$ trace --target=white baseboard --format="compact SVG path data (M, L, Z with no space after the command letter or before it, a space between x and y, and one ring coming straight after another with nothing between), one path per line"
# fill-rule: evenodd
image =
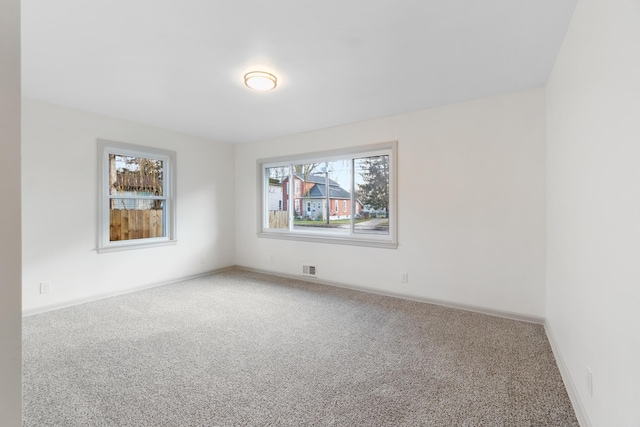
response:
M566 389L575 412L579 423L581 427L593 427L583 405L575 384L566 364L564 358L548 320L545 320L544 325L545 330L549 342Z
M26 317L51 311L74 306L107 298L139 291L143 290L171 284L183 281L197 278L219 273L235 269L235 265L221 268L198 274L156 283L133 287L125 290L121 290L93 295L86 297L74 299L26 310L22 310L22 316Z
M273 271L257 269L239 265L235 268L242 270L282 277L316 283L348 289L360 291L408 300L436 305L473 312L520 321L539 324L544 324L545 320L543 317L534 316L471 305L457 303L434 299L409 296L398 293L376 290L364 287L339 282L310 278L303 276L285 274Z
M376 290L370 288L338 282L319 279L312 279L304 276L292 275L266 270L257 269L245 266L234 265L190 276L183 277L161 282L134 287L129 289L110 292L65 301L35 308L23 310L22 315L25 317L99 300L125 294L206 276L236 269L305 281L354 290L372 293L380 295L437 305L474 312L521 321L540 324L545 324L545 319L541 317L499 310L477 306L457 303L434 299L409 296L398 293Z

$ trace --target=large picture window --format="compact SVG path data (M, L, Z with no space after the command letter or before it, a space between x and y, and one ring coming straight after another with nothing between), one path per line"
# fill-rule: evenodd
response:
M258 160L260 202L258 232L260 237L318 241L380 247L397 247L396 160L397 142L304 155Z
M99 225L98 252L171 244L175 242L175 152L103 140L98 140L99 170Z

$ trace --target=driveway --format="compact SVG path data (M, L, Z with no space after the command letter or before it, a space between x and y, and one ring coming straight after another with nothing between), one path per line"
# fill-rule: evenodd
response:
M355 231L358 232L358 231L367 233L368 234L388 234L388 227L379 227L381 223L388 222L388 219L384 218L374 218L369 220L363 221L355 224ZM350 225L342 225L338 228L349 229Z
M388 222L388 219L384 218L374 218L369 220L360 222L356 224L356 228L358 229L365 230L369 230L374 229L384 222Z

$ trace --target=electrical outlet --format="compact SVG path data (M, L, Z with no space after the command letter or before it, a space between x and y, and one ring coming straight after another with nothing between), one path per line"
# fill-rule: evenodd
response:
M206 264L206 259L203 255L200 259L200 263L202 264Z
M592 370L588 367L586 367L586 372L587 378L586 376L587 382L587 386L588 392L591 397L593 396L593 375Z
M401 283L408 283L408 273L406 272L401 272L400 279Z
M275 256L271 255L270 258L270 263L274 264L275 262Z
M41 282L40 285L40 294L46 294L51 292L51 282Z

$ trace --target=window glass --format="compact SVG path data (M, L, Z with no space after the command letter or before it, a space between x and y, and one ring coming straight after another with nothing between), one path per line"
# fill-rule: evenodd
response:
M276 229L289 229L289 216L286 207L288 200L288 185L289 167L285 165L281 166L272 167L265 169L265 175L268 182L267 204L268 214L267 228Z
M113 206L110 210L110 241L116 241L162 237L166 237L166 231L164 219L165 217L164 210L165 204L163 200L130 199L111 199Z
M354 159L355 181L355 192L363 207L361 215L367 221L360 222L355 225L354 231L358 233L371 234L389 234L389 219L387 214L389 210L389 155L383 155L377 156Z
M142 157L118 155L119 154L109 154L109 179L110 195L149 195L162 196L164 191L163 186L163 161L161 160Z
M130 156L109 153L109 219L109 241L131 240L166 236L166 231L164 219L166 217L163 178L163 161L144 157ZM129 198L116 197L114 196L133 196Z
M331 206L337 206L341 200L350 200L350 179L351 171L349 159L338 160L319 162L294 164L292 176L300 190L296 195L296 202L299 201L308 208L303 212L295 210L294 215L293 230L312 232L319 232L330 231L334 233L349 234L350 219L343 214L341 218L337 208L328 212L320 208L328 200Z

